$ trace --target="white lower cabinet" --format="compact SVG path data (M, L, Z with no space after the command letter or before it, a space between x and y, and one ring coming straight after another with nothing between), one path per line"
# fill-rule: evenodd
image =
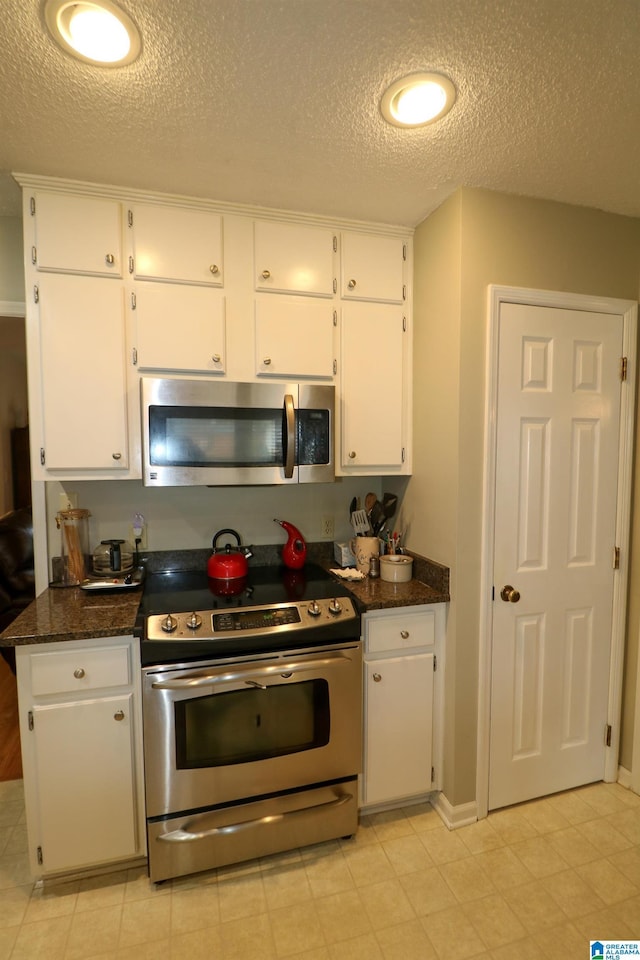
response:
M139 674L139 659L134 638L120 637L20 647L16 648L21 742L30 862L33 875L41 877L83 871L113 863L137 859L145 854Z
M364 650L364 745L362 799L363 806L390 805L426 795L439 787L441 762L441 697L444 661L444 632L446 609L444 603L369 612L363 616Z

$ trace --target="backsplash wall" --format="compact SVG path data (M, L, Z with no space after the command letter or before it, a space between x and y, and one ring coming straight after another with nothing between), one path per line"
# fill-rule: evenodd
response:
M333 483L290 486L145 488L140 481L114 481L50 482L46 484L49 559L60 554L60 535L54 520L60 507L60 493L77 494L77 505L90 511L90 546L92 550L101 539L114 538L130 539L131 522L136 511L143 514L147 527L147 549L151 551L211 547L213 535L220 529L230 527L239 532L243 545L285 543L285 532L273 522L273 518L285 519L296 525L307 540L345 540L353 535L349 520L349 503L354 496L361 498L363 505L366 492L371 491L381 496L384 484L380 477L340 478ZM322 517L334 517L334 536L329 538L322 535Z

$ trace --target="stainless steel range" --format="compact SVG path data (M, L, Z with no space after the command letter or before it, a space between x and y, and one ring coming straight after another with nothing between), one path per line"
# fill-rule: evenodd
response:
M150 878L157 881L347 835L357 830L357 778L361 763L362 711L362 663L359 613L345 588L319 567L307 566L300 572L268 567L252 567L244 583L209 581L205 573L165 573L148 575L142 602L141 653L142 660L146 799Z

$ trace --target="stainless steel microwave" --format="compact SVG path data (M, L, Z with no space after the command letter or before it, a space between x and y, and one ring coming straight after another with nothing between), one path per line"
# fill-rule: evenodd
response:
M239 383L206 380L141 377L143 461L143 483L148 486L284 484L289 483L332 482L335 478L333 429L334 427L334 386L287 383Z

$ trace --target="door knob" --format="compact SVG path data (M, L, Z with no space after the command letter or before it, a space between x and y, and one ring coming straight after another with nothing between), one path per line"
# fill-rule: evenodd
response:
M516 589L510 585L504 585L500 593L501 599L506 602L517 603L520 599L520 592Z

